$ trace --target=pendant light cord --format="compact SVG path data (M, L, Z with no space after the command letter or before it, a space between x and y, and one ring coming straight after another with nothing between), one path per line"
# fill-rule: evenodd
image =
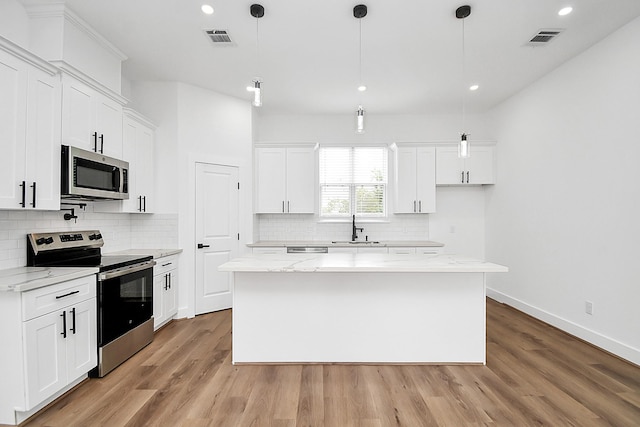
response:
M259 35L259 19L260 18L256 17L256 78L259 79L260 59L260 54Z
M465 49L465 17L462 20L462 76L463 80L462 89L463 90L462 97L462 124L463 132L465 132L465 124L466 102L466 87L465 89L466 81L466 67L465 60L466 56Z
M359 18L359 85L362 85L362 18Z

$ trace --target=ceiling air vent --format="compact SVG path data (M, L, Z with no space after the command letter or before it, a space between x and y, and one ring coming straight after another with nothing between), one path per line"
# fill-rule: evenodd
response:
M563 30L561 29L544 29L538 31L529 41L527 44L537 46L543 45L548 43L555 39Z
M235 46L236 44L232 40L226 30L219 30L214 29L210 30L204 30L208 38L215 46L222 47Z

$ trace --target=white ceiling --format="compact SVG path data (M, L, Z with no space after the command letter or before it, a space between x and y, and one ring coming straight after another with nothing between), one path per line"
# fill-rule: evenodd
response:
M353 15L353 8L359 0L256 0L265 7L265 16L258 21L249 14L250 1L228 0L66 0L69 7L128 56L123 65L123 77L132 80L178 80L250 101L252 95L245 90L257 73L263 80L264 105L261 113L343 114L354 112L360 102L370 114L434 114L460 111L464 92L468 111L482 113L640 15L640 0L365 0L369 13L362 21L362 76L369 90L362 94L358 92L358 60L359 22ZM538 30L548 28L566 29L559 37L544 47L528 47L527 42ZM464 4L472 5L472 14L465 20L466 46L466 83L462 74L462 22L454 17L455 8ZM215 47L204 35L203 29L227 29L236 47ZM204 15L199 8L204 3L212 4L216 12L210 16ZM556 13L565 5L573 6L574 12L563 18ZM256 61L256 30L258 26L260 61ZM470 83L479 83L480 89L474 93L467 90Z

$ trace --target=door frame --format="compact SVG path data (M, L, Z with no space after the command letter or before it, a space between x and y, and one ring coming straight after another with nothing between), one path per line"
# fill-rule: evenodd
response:
M180 306L177 317L181 318L186 317L191 318L195 317L195 299L196 239L195 233L196 173L196 163L204 163L238 168L240 186L239 195L238 218L240 236L238 251L239 256L248 253L250 249L245 245L254 240L254 227L252 214L253 176L253 146L248 159L193 152L188 153L186 173L186 185L180 187L190 189L177 197L179 217L179 244L183 251L179 262L186 267L179 269L180 280L179 293L179 302Z

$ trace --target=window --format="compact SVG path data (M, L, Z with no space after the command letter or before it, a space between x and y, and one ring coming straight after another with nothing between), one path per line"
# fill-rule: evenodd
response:
M354 214L363 217L386 217L387 167L387 147L324 147L319 149L320 213L320 217L349 217Z

